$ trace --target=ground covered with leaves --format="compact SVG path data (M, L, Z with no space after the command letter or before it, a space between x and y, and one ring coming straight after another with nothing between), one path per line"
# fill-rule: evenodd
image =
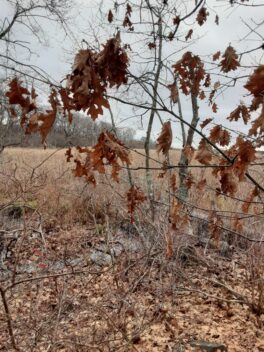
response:
M222 257L216 249L203 247L194 242L187 244L179 240L172 257L167 258L161 240L156 238L144 243L136 232L128 231L128 224L112 229L111 239L106 228L87 224L86 226L69 228L57 228L42 234L30 231L21 235L14 246L12 259L8 258L7 268L1 271L1 293L4 298L1 302L0 333L0 345L2 351L12 351L15 347L22 351L192 351L191 342L196 341L214 342L225 345L230 352L264 351L264 316L263 307L259 310L260 294L249 278L249 263L246 255L235 248L231 256ZM115 255L111 248L125 237L143 246L128 247ZM110 261L99 261L90 255L95 250L110 253Z

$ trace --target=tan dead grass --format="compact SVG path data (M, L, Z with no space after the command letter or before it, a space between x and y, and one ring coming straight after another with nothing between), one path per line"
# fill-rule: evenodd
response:
M40 210L50 218L59 218L62 222L71 223L87 216L85 205L92 199L95 207L105 206L109 202L124 213L126 206L125 194L129 187L126 169L121 174L119 184L113 184L109 174L106 178L101 176L96 189L91 185L86 185L84 181L74 177L71 171L73 164L66 162L65 149L58 150L52 149L7 148L0 159L1 167L0 185L1 203L11 201L17 197L26 202L35 202ZM212 175L212 169L203 169L196 168L190 169L196 183L206 177L207 185L204 190L198 191L194 184L190 191L190 203L198 208L205 209L212 209L212 204L215 209L224 212L234 212L241 211L242 202L225 196L216 196L214 191L217 185L217 181ZM168 171L164 178L159 177L161 171L153 170L152 174L155 190L156 200L167 204L169 200L168 189L170 175L174 172L177 176L177 169ZM144 150L131 151L132 163L131 168L144 167ZM132 170L133 181L146 191L145 170ZM239 184L238 198L245 199L252 188L251 184L246 180ZM171 150L170 155L170 164L175 165L179 164L180 150ZM262 167L253 167L251 172L261 183L263 182ZM153 149L150 157L162 163L165 159ZM254 206L250 208L249 212L261 213L261 207ZM150 167L159 167L161 164L151 160ZM263 161L263 154L259 153L258 160ZM256 219L255 227L260 223Z

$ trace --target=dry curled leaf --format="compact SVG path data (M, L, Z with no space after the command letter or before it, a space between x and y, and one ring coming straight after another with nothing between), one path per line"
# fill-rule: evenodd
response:
M191 39L193 32L193 31L194 30L190 29L185 37L186 42L188 39Z
M111 10L109 10L108 15L108 22L111 23L113 22L113 14Z
M205 7L202 7L199 11L197 15L197 16L196 20L200 26L202 26L205 22L207 19L207 15L208 17L209 13Z
M168 89L169 89L171 94L170 95L171 102L175 104L176 103L178 102L178 93L175 81L174 83L167 85Z
M204 120L200 125L201 129L202 129L208 125L212 120L213 122L213 119L212 118L208 118Z
M157 140L157 151L158 153L162 152L164 155L168 154L170 148L172 143L172 135L171 122L169 121L163 124L162 130L160 135Z

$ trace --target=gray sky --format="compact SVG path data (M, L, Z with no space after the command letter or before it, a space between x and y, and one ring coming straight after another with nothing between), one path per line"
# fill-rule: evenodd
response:
M106 20L102 24L102 14L99 10L99 4L103 3L102 10L106 13L111 7L112 1L90 0L72 0L73 7L69 14L67 35L58 24L50 22L44 19L39 19L36 26L41 42L28 31L25 27L18 25L14 28L14 38L27 41L32 53L19 48L12 54L20 61L33 64L44 70L56 81L61 81L70 70L74 55L80 47L87 47L82 41L83 39L93 46L98 46L95 37L102 43L115 31L115 25L109 25ZM250 30L248 26L253 28L257 27L257 23L263 22L264 7L230 6L228 0L210 0L206 5L210 13L207 22L201 27L195 24L192 45L187 47L186 43L178 41L169 42L164 44L164 58L171 55L168 63L174 64L187 49L199 55L207 62L208 56L219 50L224 51L229 44L235 47L238 53L257 47L262 43L259 35L253 32L249 35ZM200 119L203 120L208 117L214 117L216 123L220 123L229 127L246 131L245 127L237 123L226 122L225 118L233 110L242 99L247 101L243 87L247 80L243 80L234 87L227 90L216 99L219 107L217 114L213 114L206 101L200 104ZM119 126L130 126L137 130L137 136L144 135L148 114L142 118L129 118L135 114L132 109L113 103L112 108ZM146 42L142 41L142 35L130 33L123 33L122 37L123 43L130 43L132 48L130 69L134 74L146 68L151 69L151 66L144 66L143 59L139 59L140 64L134 64L134 52L140 51L141 55L146 57L152 54L146 46ZM5 19L10 19L12 15L12 9L8 0L0 0L0 20L2 24ZM262 61L261 52L254 52L245 57L243 61L245 65L257 65ZM169 0L169 3L175 3L178 14L184 14L187 8L192 8L195 1L175 1ZM190 98L182 97L184 116L189 122L192 114L190 103ZM174 137L174 145L179 146L180 133L179 124L173 123ZM182 28L181 32L186 34L191 25L195 22L196 14L186 21ZM155 139L161 128L158 118L154 125L152 137ZM164 88L160 88L160 94L167 100L170 92ZM39 98L45 102L45 87L38 86L40 90L44 89ZM135 25L135 32L144 30L143 26ZM164 80L167 76L167 84L172 83L172 77L163 75ZM216 13L219 17L219 27L214 22ZM141 0L135 0L131 3L141 4ZM212 76L213 82L217 81L218 77ZM250 1L257 5L262 1ZM247 69L243 69L242 74L248 73ZM168 21L175 17L171 13L171 19L168 15ZM165 122L168 116L161 116ZM261 27L255 31L261 33ZM104 118L108 119L107 110ZM236 71L230 75L236 75ZM138 93L134 91L136 98Z

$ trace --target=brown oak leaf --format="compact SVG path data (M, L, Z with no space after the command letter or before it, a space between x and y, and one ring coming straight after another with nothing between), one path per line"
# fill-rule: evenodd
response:
M226 73L232 70L236 70L240 65L239 61L238 60L238 55L237 55L235 50L232 46L228 46L223 55L222 56L223 58L221 62L220 61L221 71L222 71Z
M227 118L228 120L233 121L238 121L238 119L242 118L246 125L250 118L250 115L247 107L242 103L236 108L236 109L232 111L230 115Z
M205 139L202 139L199 144L199 146L196 155L195 159L199 161L200 163L205 165L209 165L212 159L212 152L208 144Z
M178 93L175 81L174 83L167 85L168 89L169 89L171 94L170 95L171 102L175 104L176 103L178 102Z
M168 154L170 148L172 143L172 135L171 122L169 121L163 124L162 130L160 135L157 140L157 151L158 153L162 152L164 155Z
M256 97L257 97L261 96L263 99L264 91L264 65L260 65L259 67L255 69L252 75L250 76L248 81L244 87L248 90L250 91L250 93Z
M199 11L197 15L197 16L196 20L200 26L202 26L205 22L207 19L207 15L208 17L209 13L205 7L202 7Z
M216 125L211 129L209 138L211 141L211 142L220 144L221 146L225 146L229 145L230 141L230 133L219 125Z

